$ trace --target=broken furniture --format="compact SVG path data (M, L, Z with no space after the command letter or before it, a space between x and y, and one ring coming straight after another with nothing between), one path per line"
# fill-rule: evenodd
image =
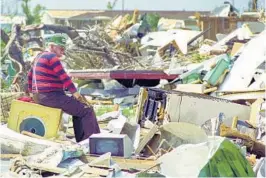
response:
M251 107L234 103L233 103L228 100L226 100L206 95L176 91L169 91L160 89L150 88L141 88L139 97L138 101L138 105L136 117L136 123L138 123L142 120L146 121L146 116L148 116L154 121L162 121L166 120L172 122L186 122L198 125L199 126L203 125L207 120L216 116L220 113L224 113L227 118L232 118L237 115L241 120L249 120L249 118ZM162 98L166 98L166 103L165 107L161 103L165 100L160 100L159 104L153 105L150 110L151 111L145 109L145 101L147 104L150 97L148 97L148 93L153 93L153 96L159 96ZM224 121L231 126L231 119ZM144 115L145 111L149 111L148 113L152 113L153 115ZM151 100L154 102L155 100Z
M145 122L147 119L153 122L162 121L164 117L164 111L166 104L166 94L162 92L155 92L151 90L148 90L148 96L144 104L143 113L143 115L141 119L141 123Z
M162 122L164 118L164 110L166 106L166 102L167 96L163 91L162 89L162 92L158 92L161 90L157 90L148 88L143 88L141 91L139 96L138 107L137 113L139 113L136 117L136 122L141 124L140 125L143 127L146 120L148 120L152 122L162 124Z
M129 137L127 135L123 134L117 134L105 133L102 133L98 134L93 134L89 139L90 154L102 155L103 154L109 152L114 156L118 156L127 158L132 156L133 150L133 144Z
M43 137L46 138L51 138L56 137L59 129L62 116L62 109L52 108L33 103L20 101L18 100L13 100L11 106L10 115L7 127L19 133L23 131L27 131Z

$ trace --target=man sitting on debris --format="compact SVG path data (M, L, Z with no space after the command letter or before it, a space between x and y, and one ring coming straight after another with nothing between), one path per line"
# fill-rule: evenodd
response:
M72 81L63 68L59 58L63 56L66 44L66 40L63 36L59 34L54 34L51 38L48 43L48 50L41 53L36 57L32 67L28 75L28 89L30 93L33 93L33 98L36 103L49 107L62 109L64 112L73 116L73 124L76 141L79 142L87 138L95 133L99 133L100 131L95 114L94 110L90 107L82 102L82 96L78 93L76 88ZM73 95L70 97L65 94L64 89L68 89L68 91Z

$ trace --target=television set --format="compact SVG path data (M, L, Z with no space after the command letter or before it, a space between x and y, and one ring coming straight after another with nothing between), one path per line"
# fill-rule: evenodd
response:
M93 134L89 139L90 154L101 155L111 151L111 153L112 156L117 156L121 157L128 158L132 155L133 149L133 144L130 138L125 134L117 134L105 133L101 133L99 134Z

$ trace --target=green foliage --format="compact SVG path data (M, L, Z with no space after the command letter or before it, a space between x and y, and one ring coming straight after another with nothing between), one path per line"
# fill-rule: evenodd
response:
M22 8L23 10L24 15L25 13L26 19L26 24L29 25L33 24L37 24L41 23L41 18L43 14L43 12L45 9L46 8L40 5L39 4L34 7L32 11L29 5L29 2L32 0L23 0Z
M4 91L8 89L9 87L6 81L4 81L1 77L1 91Z
M6 45L1 39L0 43L1 47L1 58L3 56L4 50L6 46Z
M99 106L95 106L94 109L96 116L98 116L98 117L104 114L109 112L113 112L114 110L114 106L112 105L103 105ZM122 112L123 115L129 119L134 119L136 114L137 107L133 106L131 107L129 107L121 108Z
M106 113L114 111L114 106L106 105L101 105L103 106L95 107L94 109L96 116L100 116Z
M129 119L134 119L136 115L136 113L137 107L135 106L131 106L133 107L126 107L122 109L122 114Z
M1 65L2 65L4 60L4 56L3 56L5 52L6 43L2 41L2 38L0 42L1 49L0 53L1 52L0 56L1 54Z
M8 36L11 31L12 25L10 24L1 24L1 28ZM11 15L10 17L12 18Z
M108 10L112 10L113 8L111 3L110 0L107 4L107 8Z
M191 61L191 62L196 63L200 63L207 59L208 57L205 55L201 55L197 53L194 53L194 55L193 53L191 57L190 55Z
M117 0L114 0L114 2L112 4L109 0L107 4L107 9L109 10L113 10L117 2Z
M157 31L157 27L159 19L160 19L160 15L156 13L149 13L151 14L147 14L147 21L150 26L152 31Z
M131 21L133 17L133 15L129 14L129 16L127 18L127 22L131 22Z

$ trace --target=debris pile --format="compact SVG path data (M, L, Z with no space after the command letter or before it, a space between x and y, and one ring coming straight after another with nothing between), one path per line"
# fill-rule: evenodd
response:
M73 77L79 91L94 108L101 131L78 143L74 139L73 123L69 115L63 113L61 118L54 116L51 120L49 110L42 111L43 107L29 102L22 103L26 106L14 109L16 100L12 101L7 125L1 125L0 133L1 147L1 162L8 164L8 170L3 171L0 177L148 177L152 176L165 177L193 176L204 177L265 177L265 90L266 30L256 33L252 32L251 27L245 24L227 34L219 34L216 41L205 39L204 35L209 29L203 31L192 29L188 29L182 20L168 19L145 15L138 19L139 13L136 9L132 17L128 15L117 17L104 27L98 25L86 28L82 33L70 27L51 25L40 25L13 29L12 37L5 54L14 62L20 65L17 69L21 75L27 70L26 64L21 62L22 51L17 51L27 35L32 39L29 32L44 29L68 34L69 40L64 61L69 75ZM51 136L38 134L38 130L30 129L22 131L20 126L25 118L38 120L43 125L38 128L43 132L56 133ZM232 13L229 6L225 4L228 14L237 14L233 8ZM151 22L157 20L156 29ZM32 111L36 106L40 112ZM11 53L13 48L18 55ZM20 37L20 33L25 35Z

